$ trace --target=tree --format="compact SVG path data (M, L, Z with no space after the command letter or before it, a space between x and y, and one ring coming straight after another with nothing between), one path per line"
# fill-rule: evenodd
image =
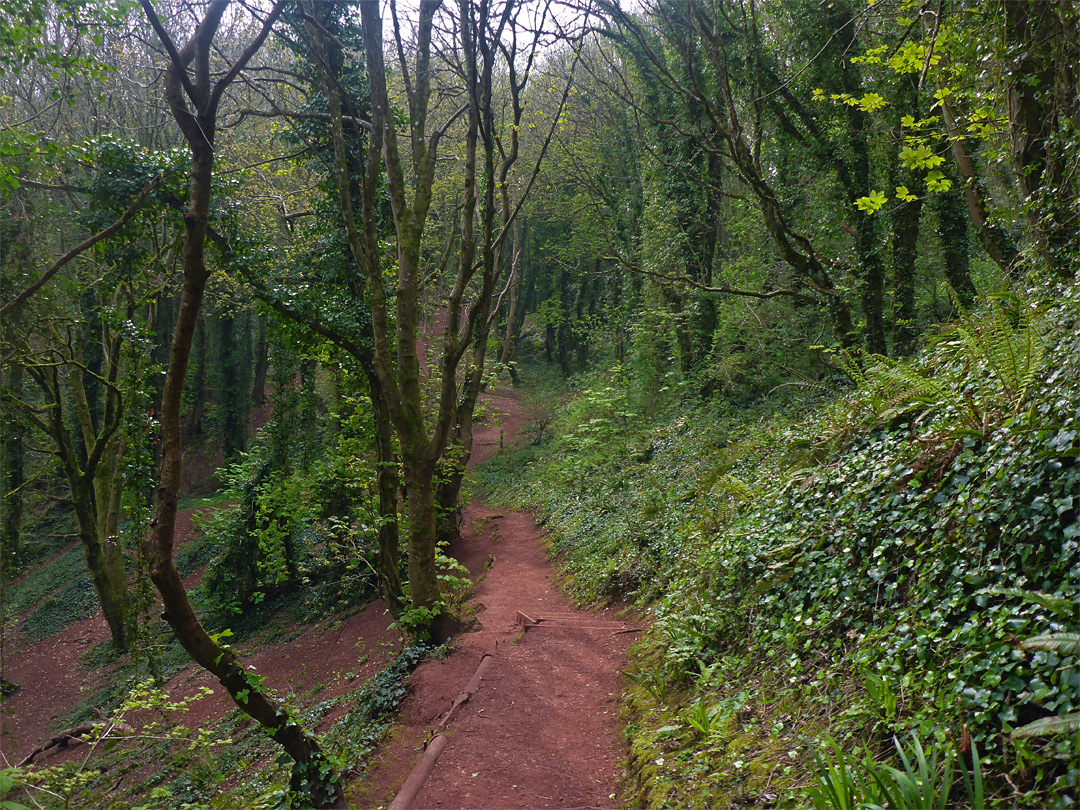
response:
M837 268L793 222L792 216L770 178L770 168L763 163L758 141L751 142L750 130L743 118L743 105L735 92L733 43L747 43L752 39L747 30L755 21L742 18L746 9L729 10L725 4L707 5L689 2L677 4L659 4L636 19L614 4L600 4L611 25L604 34L621 47L635 66L639 78L637 86L628 82L611 89L635 110L636 114L668 131L693 137L699 148L732 168L757 204L763 223L783 261L797 273L799 285L820 298L829 313L835 339L850 344L854 335L850 308L836 282ZM638 89L650 86L677 99L678 113L655 108L640 99ZM765 295L801 295L797 290L735 291L758 297Z
M162 457L156 492L155 523L143 546L152 579L164 601L165 616L180 643L195 661L217 677L240 708L260 723L294 761L292 788L306 792L318 807L334 802L340 792L338 777L324 756L318 741L261 687L259 676L246 672L237 655L205 630L192 607L173 559L173 543L183 453L181 443L181 401L194 333L210 272L206 259L217 118L224 93L260 49L286 4L278 0L259 22L256 35L215 81L212 69L213 44L229 4L228 0L213 0L185 45L178 49L149 0L140 0L140 5L167 54L169 62L165 72L165 95L168 106L187 143L191 159L187 207L185 211L182 259L184 282L160 408Z
M516 158L514 135L502 160L503 176L497 175L494 118L491 102L496 63L508 65L517 58L518 7L514 2L462 4L448 21L449 38L440 56L461 83L457 88L440 88L440 98L465 98L448 109L432 108L432 92L435 85L434 46L442 0L422 0L410 32L404 27L394 2L389 7L394 36L392 47L408 113L408 129L399 132L384 59L383 19L376 4L360 3L370 125L362 125L360 100L344 93L330 54L331 38L313 3L304 4L308 41L315 61L321 68L333 144L332 172L351 253L366 282L366 301L371 313L372 367L397 437L407 495L410 624L443 639L454 629L454 619L444 610L436 570L437 519L435 473L457 425L463 450L471 443L470 421L487 347L476 349L465 390L459 393L457 372L468 348L486 342L491 307L501 263L494 261L516 213L506 201L505 226L497 232L496 187ZM418 351L424 236L432 201L440 143L463 114L465 127L462 181L462 237L448 292L442 300L444 324L437 369L438 389L428 417ZM384 253L378 237L380 183L385 179L396 240L391 260L396 268L392 305L384 283ZM366 131L366 151L348 150L346 136L361 125ZM514 65L509 83L517 94L525 86ZM429 119L440 112L444 120L429 128Z
M16 362L40 389L42 405L21 399L16 392L7 392L5 405L17 405L31 423L51 439L55 454L66 480L77 520L78 534L101 606L116 649L126 650L129 642L128 589L122 549L117 532L123 479L119 469L124 447L117 434L124 411L120 372L125 334L105 321L99 324L100 335L94 336L94 324L58 318L47 325L48 339L38 350L25 343ZM87 393L91 383L103 387L104 412L95 419L94 398ZM118 297L123 316L130 322L137 306L132 297L121 293ZM97 338L102 357L99 369L85 362L85 354ZM69 419L78 425L75 438L69 428Z
M74 218L76 227L95 232L78 242L0 307L6 321L0 345L4 356L4 369L14 382L3 391L4 412L21 411L23 420L39 429L49 442L43 450L57 459L77 521L78 535L116 649L128 649L130 620L127 575L117 530L124 479L122 464L125 443L118 433L133 391L126 389L125 348L138 334L146 309L145 296L154 289L153 262L134 270L145 259L148 245L145 211L167 168L153 156L134 149L141 161L128 166L126 145L108 140L84 156L93 173L85 187L53 186L58 190L85 198L89 204ZM78 291L65 287L49 296L39 295L52 281L79 264L102 273L102 277L78 272L74 277ZM13 489L4 491L9 505L21 501L21 459L15 455L8 475ZM10 268L26 276L27 255L19 254L17 241ZM21 389L24 376L36 385L37 397ZM21 454L25 437L21 437L14 449Z

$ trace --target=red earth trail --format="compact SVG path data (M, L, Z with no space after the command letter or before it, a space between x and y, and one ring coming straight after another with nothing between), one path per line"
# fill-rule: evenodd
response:
M416 759L416 748L449 710L486 653L492 655L476 691L447 726L448 745L409 807L417 808L499 810L514 808L614 808L620 788L622 752L616 714L620 675L633 634L620 632L629 626L607 613L574 611L560 589L532 515L495 509L476 498L464 508L461 536L450 551L480 578L473 597L480 629L460 636L450 659L426 661L414 672L402 715L404 729L383 755L375 779L383 789L382 803L387 802ZM477 429L472 464L491 458L503 440L512 441L527 419L519 396L500 390L484 398L488 410L501 416ZM520 622L530 619L540 622L527 630Z

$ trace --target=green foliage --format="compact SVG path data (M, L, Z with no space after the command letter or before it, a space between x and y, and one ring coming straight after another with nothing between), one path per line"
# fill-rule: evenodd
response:
M556 422L557 438L520 454L524 472L499 458L486 479L506 496L537 506L576 595L583 599L634 598L655 612L655 627L639 652L632 680L652 700L632 699L638 728L633 757L644 803L700 804L703 796L765 790L765 784L797 786L803 735L814 738L825 726L847 749L881 737L915 734L945 759L948 742L970 739L980 752L988 807L1007 800L1035 808L1059 803L1077 787L1076 745L1050 731L1071 729L1080 689L1077 660L1065 614L1080 594L1080 469L1077 464L1080 381L1077 290L1067 287L1063 298L1049 309L1001 298L961 320L908 364L871 358L847 366L858 389L800 401L787 389L788 411L776 400L738 411L715 403L674 411L663 420L631 422L621 437L583 446L595 416L580 404ZM714 722L711 710L744 689L745 705L730 728ZM694 749L678 728L700 734L708 727L710 744ZM904 791L893 771L877 769L888 790ZM1037 738L1012 733L1033 723Z
M38 641L60 632L67 627L94 614L99 606L81 548L76 547L66 551L47 563L39 566L15 583L6 585L4 594L5 624L13 623L21 615L23 620L18 624L19 631L29 640Z
M806 791L816 810L857 810L879 808L894 810L944 810L950 803L956 771L960 771L972 810L982 810L986 807L978 748L972 745L972 767L969 775L965 762L952 745L930 745L926 751L918 737L913 734L911 750L906 750L897 738L892 738L902 767L898 768L878 761L867 750L861 761L850 761L835 740L827 738L828 751L813 750L814 761L817 767L817 783Z
M362 444L346 436L340 439L333 452L304 471L285 472L275 468L268 448L260 444L221 473L227 487L226 497L236 503L205 520L206 546L214 555L205 578L208 595L223 615L241 612L284 589L304 588L306 610L314 615L363 600L376 588L375 561L379 520L373 471Z
M102 764L102 758L121 751L128 769L136 769L148 757L167 757L173 764L194 773L201 772L208 778L214 770L213 762L220 750L233 742L210 730L189 728L182 720L192 704L214 693L204 686L187 698L175 700L154 685L151 679L134 685L115 711L106 719L96 723L85 739L90 750L88 755L75 758L58 765L32 765L6 770L0 780L0 799L4 793L4 783L22 790L37 807L59 808L95 806L102 795L102 778L115 780L115 774L105 775L110 769ZM159 801L172 796L169 791L161 789L154 792L153 798Z
M442 657L449 652L446 647L434 647L421 641L407 647L396 655L390 664L370 679L349 697L352 707L328 736L327 746L338 751L363 767L382 739L393 715L408 692L408 675L425 658Z
M877 356L856 357L844 352L833 354L835 364L856 384L856 392L831 406L813 436L791 442L793 452L809 450L812 458L821 459L840 450L866 430L906 420L923 432L920 441L941 443L966 437L984 438L1003 425L1017 419L1028 401L1039 374L1045 370L1046 343L1039 331L1037 312L1014 296L1004 302L991 298L981 310L958 321L932 343L935 350L909 361Z

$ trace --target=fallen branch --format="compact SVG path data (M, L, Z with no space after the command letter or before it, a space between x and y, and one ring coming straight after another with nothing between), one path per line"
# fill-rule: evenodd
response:
M82 738L94 731L99 724L95 722L86 722L61 732L44 742L18 763L17 767L24 767L32 763L36 756L52 748L65 747L71 743L80 744L84 742Z

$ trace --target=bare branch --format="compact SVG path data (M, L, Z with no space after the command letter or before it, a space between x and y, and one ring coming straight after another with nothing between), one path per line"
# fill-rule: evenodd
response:
M147 18L165 49L182 84L189 97L194 104L198 105L198 94L187 73L186 67L193 55L189 53L186 58L182 57L175 44L165 28L149 0L138 0Z
M284 10L287 0L278 0L265 20L259 33L248 45L246 49L231 67L224 77L217 82L211 94L209 105L211 111L216 108L225 89L232 83L254 55L258 51L269 34L274 24Z

